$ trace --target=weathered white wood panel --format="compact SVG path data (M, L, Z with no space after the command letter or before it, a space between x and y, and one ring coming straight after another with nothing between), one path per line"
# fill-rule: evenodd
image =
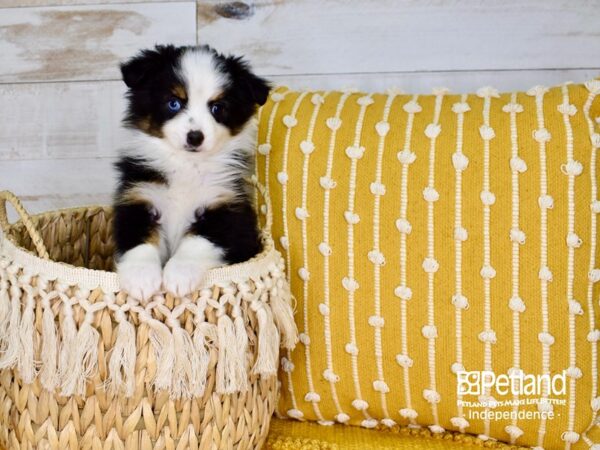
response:
M342 74L277 75L268 78L275 83L298 89L321 89L328 90L352 87L365 91L385 92L389 87L395 87L408 93L430 94L434 87L447 86L452 92L459 93L473 92L481 86L492 86L502 91L525 90L535 85L540 84L550 86L570 81L577 82L584 82L594 78L600 76L600 69L565 69L560 70L469 71L433 72L414 72Z
M80 157L112 156L126 135L119 125L124 109L124 84L116 81L103 82L47 83L0 85L0 100L4 106L0 110L0 160L23 160Z
M112 167L113 158L91 158L87 159L67 159L23 161L0 161L0 190L10 190L19 196L29 211L33 213L70 206L92 204L109 204L115 185L114 171ZM11 217L16 217L11 213Z
M0 7L4 8L21 7L44 6L83 5L110 4L141 3L159 3L178 2L182 0L0 0Z
M232 20L214 11L222 3L215 0L198 4L198 42L213 44L223 51L246 54L260 72L268 75L436 71L517 69L600 68L600 40L598 36L600 9L597 1L498 0L482 2L467 0L380 0L376 1L300 0L286 0L271 2L247 2L251 7L241 20Z
M132 55L140 49L159 43L190 44L195 42L196 22L195 2L178 2L174 3L158 3L34 8L8 8L0 10L0 53L2 57L0 68L0 83L31 81L86 80L119 79L118 62Z

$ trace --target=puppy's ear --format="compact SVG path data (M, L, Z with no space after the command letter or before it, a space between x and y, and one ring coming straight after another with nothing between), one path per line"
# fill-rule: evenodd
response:
M268 81L249 72L249 76L246 80L255 102L258 106L262 106L266 103L271 87Z
M256 105L261 106L265 104L271 87L268 81L254 74L251 70L247 62L238 57L228 56L225 62L229 73L233 76L236 82L250 93L252 100Z
M139 88L163 67L167 63L170 58L174 58L179 50L173 46L169 45L167 46L157 46L153 49L142 50L136 56L120 65L123 80L128 87L132 89Z

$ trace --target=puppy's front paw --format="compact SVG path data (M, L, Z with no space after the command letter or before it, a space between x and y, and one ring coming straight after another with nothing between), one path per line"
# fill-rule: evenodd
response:
M222 258L223 250L216 246L206 239L198 236L186 236L181 242L175 254L167 263L164 269L163 276L163 287L168 291L178 296L184 296L192 292L198 288L202 279L207 271L222 264Z
M162 278L160 259L156 250L148 244L143 244L125 253L121 258L117 266L117 270L120 280L121 289L125 290L129 295L139 300L144 304L151 298L153 294L160 290Z
M163 273L163 287L169 292L180 297L187 295L197 289L205 273L204 265L197 261L181 258L173 257L166 263Z

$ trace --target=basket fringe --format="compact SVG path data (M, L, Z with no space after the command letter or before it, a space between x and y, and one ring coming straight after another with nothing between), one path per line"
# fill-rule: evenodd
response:
M67 371L62 380L62 395L66 396L76 394L83 395L85 391L85 384L87 379L91 378L97 369L98 365L98 344L100 336L97 330L91 325L93 318L93 313L87 313L82 325L77 333L76 342L68 351L67 359L68 363L66 367Z
M61 385L69 375L69 369L70 353L75 350L77 332L76 325L72 314L72 310L69 299L63 299L63 314L64 316L61 323L61 333L59 351L59 378L61 381Z
M162 323L150 317L144 316L141 317L150 325L151 329L149 336L150 341L155 353L156 363L156 372L153 383L156 390L170 390L172 383L172 374L175 361L175 349L173 336L168 327Z
M130 397L134 394L135 374L136 350L136 339L135 328L128 320L123 311L120 309L115 313L118 324L116 332L117 336L115 342L109 362L109 376L107 381L109 390L113 392L122 391L126 397Z
M205 322L197 324L193 336L193 341L195 350L198 356L198 375L191 390L194 396L200 396L204 395L210 359L210 350L209 346L211 341L214 343L217 338L217 331L215 325Z
M215 391L219 394L235 394L250 389L250 375L269 377L277 374L279 345L290 348L296 344L296 329L289 301L289 288L280 267L275 264L269 268L270 275L202 290L196 301L184 300L171 312L158 302L149 308L127 303L118 305L114 295L107 294L90 302L90 291L48 280L40 276L34 278L17 266L5 266L0 269L0 369L17 368L24 383L31 384L38 376L43 389L52 392L59 390L61 396L84 395L89 380L99 373L98 350L101 331L96 323L97 314L106 311L117 321L114 340L107 362L105 388L112 393L124 394L128 398L134 397L136 388L137 332L134 317L149 327L148 337L153 351L155 364L151 367L152 385L156 391L167 390L172 399L202 397L206 391L211 360L216 351ZM194 314L193 334L180 323L186 309ZM216 315L216 323L207 322L207 307ZM256 338L250 339L249 330L250 324L256 324ZM161 320L153 318L155 308L166 318Z
M175 362L172 377L172 383L170 393L172 398L191 398L195 389L194 388L200 374L200 360L195 346L188 332L181 327L178 323L172 323L174 345L177 350L175 354Z
M248 381L246 365L247 361L247 356L248 338L244 320L239 312L238 313L234 320L234 324L236 343L235 345L239 356L236 359L236 374L239 391L244 392L248 389ZM235 309L240 310L237 306ZM235 311L233 315L236 315Z
M97 370L98 362L98 345L100 337L99 332L92 326L93 316L91 316L85 320L78 334L78 345L80 348L80 353L82 356L80 365L82 369L83 382L92 377Z
M26 293L26 303L19 328L19 337L20 349L19 347L17 366L24 383L29 384L33 382L37 374L34 359L35 352L34 339L34 311L35 307L34 296L34 289L30 286L25 286L24 289Z
M19 344L19 327L21 319L21 291L14 283L10 288L10 297L11 301L10 310L10 316L8 328L6 334L6 341L7 341L4 353L0 361L0 369L12 367L16 364L18 358Z
M4 353L8 345L8 330L10 322L10 317L11 311L10 307L9 286L7 279L2 275L0 278L0 353Z
M58 350L59 342L58 344L57 330L54 315L50 301L50 298L47 294L42 301L43 312L42 317L41 357L40 382L45 389L51 392L55 390L59 383L59 376L57 364Z
M224 394L229 394L237 392L239 388L236 375L237 375L236 368L239 355L236 346L236 337L233 323L230 317L226 315L224 311L221 311L217 324L218 352L218 359L216 371L216 387L217 393Z
M283 292L287 298L291 297L289 286L286 280L279 278L276 284L279 292L273 293L271 290L269 297L269 302L275 323L281 334L281 343L282 347L291 350L295 347L298 341L298 333L296 324L294 320L292 308L284 298Z
M254 366L252 370L252 374L259 374L263 376L268 376L276 374L278 365L277 362L280 336L277 329L273 321L273 316L269 307L262 302L254 300L251 304L251 308L255 311L258 321L258 355Z

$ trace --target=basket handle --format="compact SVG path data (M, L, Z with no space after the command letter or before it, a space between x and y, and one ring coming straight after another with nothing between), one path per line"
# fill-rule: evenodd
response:
M267 210L266 213L265 229L263 231L267 233L271 237L272 221L273 221L272 214L271 204L269 195L267 194L265 186L260 183L257 178L255 174L250 179L251 184L255 187L260 194L264 201Z
M8 234L10 226L7 215L6 204L10 203L17 213L25 226L34 244L39 256L44 259L50 259L42 238L32 221L30 216L27 212L18 198L11 191L0 191L0 226L4 234Z

